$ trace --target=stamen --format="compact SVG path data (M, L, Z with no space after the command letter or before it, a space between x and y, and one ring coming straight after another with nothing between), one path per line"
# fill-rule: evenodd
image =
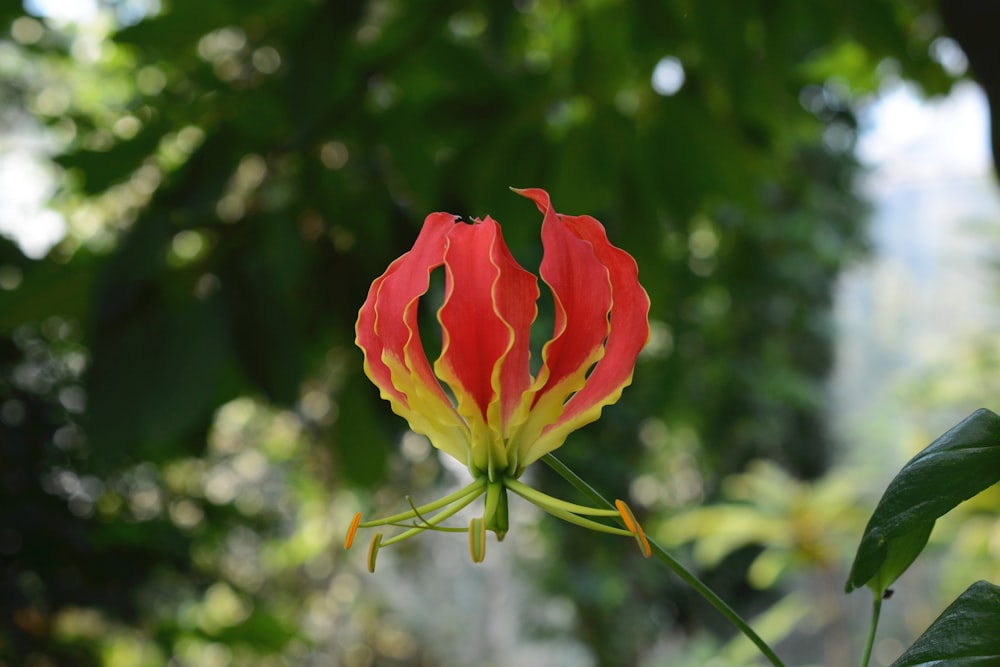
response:
M637 535L644 557L650 558L652 554L652 550L649 542L640 524L637 524L638 531Z
M419 508L414 505L411 496L407 495L405 500L410 504L412 513L418 521L415 520L411 523L395 522L387 524L391 526L409 529L431 530L441 532L451 532L464 533L468 529L457 527L444 527L436 525L424 517Z
M470 497L477 498L486 487L486 478L479 478L462 488L437 500L413 509L407 512L400 513L380 519L360 523L359 527L366 528L383 525L392 525L415 518L419 514L426 514L460 500L464 500Z
M630 533L635 534L637 531L638 525L630 509L625 502L619 499L615 499L615 505L621 517Z
M476 517L471 520L468 530L471 560L475 563L479 563L483 562L485 558L486 542L486 523L484 518L480 517Z
M443 528L438 528L437 524L449 517L452 516L470 504L484 493L484 489L480 487L460 500L452 502L451 506L446 507L435 515L426 519L426 525L417 525L387 540L382 546L388 546L404 540L428 529L434 528L451 532L453 529ZM466 529L458 529L458 532L464 532Z
M651 557L652 551L649 543L642 528L635 518L630 508L624 501L617 499L615 504L623 521L630 532L635 538L643 555L647 558Z
M618 516L618 512L611 510L605 510L578 505L557 499L511 479L505 479L504 483L510 490L552 515L563 520L588 529L611 534L626 536L633 536L632 532L615 526L611 526L578 516L574 511L566 508L573 508L581 513L597 516Z
M633 536L633 533L619 527L606 525L551 506L548 506L532 501L537 506L552 515L567 522L589 529L610 534L625 536Z
M420 520L420 524L416 521L412 522L412 527L416 528L420 528L442 532L466 532L463 528L440 527L435 525L423 517L419 509L413 503L411 496L407 495L406 498L416 518ZM392 525L402 527L411 527L408 524L394 523Z
M412 530L416 529L420 531L429 530L437 532L454 533L465 533L468 528L460 527L438 526L430 523L424 524L415 521L411 523L397 523L385 524L390 526Z
M601 509L577 504L555 498L522 483L515 479L507 477L503 481L505 486L522 497L544 509L548 506L570 513L592 516L598 516L615 517L619 515L618 511L607 509Z
M354 517L351 523L346 536L344 545L346 550L350 549L352 545L358 528L362 517L362 515L359 511Z
M381 547L382 533L376 533L371 541L368 553L367 564L368 570L370 573L374 573L375 569L376 560L379 548Z

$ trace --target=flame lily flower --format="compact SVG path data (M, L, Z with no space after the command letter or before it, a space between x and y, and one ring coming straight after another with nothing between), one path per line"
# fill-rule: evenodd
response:
M483 561L487 529L502 539L507 530L507 490L513 492L561 519L603 532L634 536L646 556L650 546L627 505L619 499L614 510L587 507L553 498L518 481L528 465L561 446L571 432L598 418L604 406L615 403L631 380L637 356L649 338L648 295L639 283L636 263L630 255L610 243L602 226L594 217L561 215L552 208L548 194L542 189L513 190L533 201L543 215L541 234L544 254L539 273L553 295L554 335L543 347L541 368L533 377L529 368L529 333L537 314L538 285L536 277L519 266L504 243L499 224L489 216L466 224L450 213L433 213L427 217L412 249L394 261L373 284L357 318L357 343L364 353L364 370L396 413L407 420L412 430L428 437L432 445L467 466L474 480L465 487L434 502L383 519L361 523L360 513L353 520L344 545L350 548L357 530L386 524L407 528L384 542L380 532L371 541L368 566L373 571L378 550L429 529L468 533L472 560ZM445 267L445 299L437 314L442 329L442 350L432 366L422 344L417 322L420 300L428 291L431 272ZM446 528L439 524L485 494L485 511L465 528ZM625 528L608 525L587 517L619 517Z

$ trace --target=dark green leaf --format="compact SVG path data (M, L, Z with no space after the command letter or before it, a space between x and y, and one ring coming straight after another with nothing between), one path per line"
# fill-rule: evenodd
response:
M63 264L49 261L35 262L29 264L22 283L15 289L8 291L0 290L0 331L11 331L19 325L28 322L38 322L54 315L64 318L85 319L89 312L95 270L93 264L77 257L73 262Z
M216 299L190 301L173 307L143 311L119 328L105 332L95 348L89 379L90 434L96 456L119 453L160 460L169 454L162 446L182 436L212 413L221 392L224 372L230 361L224 319Z
M946 665L950 667L982 667L1000 664L1000 587L985 581L979 581L971 586L938 617L927 630L891 667L926 667Z
M239 13L228 2L198 3L180 2L171 4L168 10L157 16L150 18L116 32L115 39L118 43L141 45L145 48L158 52L182 51L190 44L206 33L216 28L235 22L240 17Z
M986 409L980 409L940 437L906 464L890 484L875 510L864 532L846 587L847 592L864 585L872 585L877 595L881 595L919 553L932 526L935 520L959 504L1000 480L1000 416Z
M353 482L369 486L373 485L383 477L388 456L387 439L384 430L377 427L383 421L375 403L375 392L369 387L364 386L364 378L358 374L355 381L358 385L341 394L338 398L340 416L335 423L334 428L335 447L344 475Z
M22 7L19 6L19 3L12 3L4 8L0 8L0 28L6 33L8 30L11 23L17 18L25 14Z
M923 524L918 524L911 530L894 539L888 541L886 555L877 573L867 584L878 596L882 596L889 587L912 563L922 551L925 546L934 527L934 521Z
M274 402L292 404L298 396L302 370L302 351L294 308L296 302L293 290L301 254L293 228L285 220L254 220L259 232L259 236L232 256L223 273L224 294L233 348L245 372L253 383Z

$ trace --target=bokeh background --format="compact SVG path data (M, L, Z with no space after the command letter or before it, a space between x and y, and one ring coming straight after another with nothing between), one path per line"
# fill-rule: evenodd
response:
M0 469L0 665L122 667L580 665L742 665L756 658L714 612L627 541L589 533L512 503L513 532L474 567L461 535L430 534L381 554L376 576L366 574L363 549L343 552L342 538L353 512L386 513L464 482L462 475L390 412L363 374L352 326L371 280L410 245L429 211L497 218L518 261L534 271L540 259L539 214L507 187L546 187L559 211L601 218L613 242L634 255L652 302L653 337L621 402L567 442L559 456L605 495L628 498L647 527L772 638L791 664L848 665L857 661L866 599L841 595L844 573L869 511L894 467L966 413L994 398L1000 349L989 337L948 338L930 373L899 375L913 359L905 333L962 318L962 303L978 312L968 330L997 319L992 269L956 285L889 269L888 298L856 283L885 269L886 234L905 239L922 229L929 248L942 246L971 215L979 224L965 246L987 269L996 248L993 183L972 179L987 207L961 211L904 198L901 217L872 229L887 204L857 143L876 100L904 86L916 99L943 94L973 73L995 94L987 10L975 2L930 3L920 0L808 3L799 0L407 2L403 0L34 0L0 7ZM988 496L931 542L951 565L929 565L909 580L919 594L888 627L876 659L887 665L970 580L1000 574L999 499ZM573 490L540 465L531 480L557 496L573 498ZM937 188L948 194L971 182L966 174L936 169ZM899 377L886 404L869 402L865 390ZM834 296L847 290L849 317L838 321ZM905 303L949 306L906 317ZM908 165L938 164L920 153Z

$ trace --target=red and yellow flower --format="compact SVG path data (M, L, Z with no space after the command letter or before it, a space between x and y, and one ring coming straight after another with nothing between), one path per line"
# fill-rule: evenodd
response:
M544 189L513 190L534 201L543 215L541 234L544 254L539 273L551 292L554 306L554 332L541 351L541 369L533 376L530 370L530 329L538 313L539 288L535 276L520 267L507 248L498 223L490 217L467 224L448 213L429 214L412 249L394 261L372 285L357 321L357 343L364 353L366 373L395 412L407 420L412 430L428 437L432 445L466 465L474 478L467 486L436 501L387 518L361 523L359 514L352 523L345 545L350 548L357 528L397 524L408 529L386 541L376 533L368 556L371 570L379 549L428 529L468 531L473 561L481 561L485 553L485 531L492 530L500 540L507 531L507 489L563 519L605 532L635 536L647 556L650 547L626 504L618 500L616 511L587 507L555 499L518 481L527 466L561 446L571 432L597 419L604 406L615 403L632 379L636 358L649 338L649 299L639 282L636 263L629 254L611 244L601 223L589 216L572 216L556 213ZM445 274L445 299L437 314L442 329L441 354L432 365L426 356L418 327L418 309L430 286L431 273L442 266ZM465 528L442 528L439 524L485 494L485 511ZM605 525L586 516L620 516L627 528Z

